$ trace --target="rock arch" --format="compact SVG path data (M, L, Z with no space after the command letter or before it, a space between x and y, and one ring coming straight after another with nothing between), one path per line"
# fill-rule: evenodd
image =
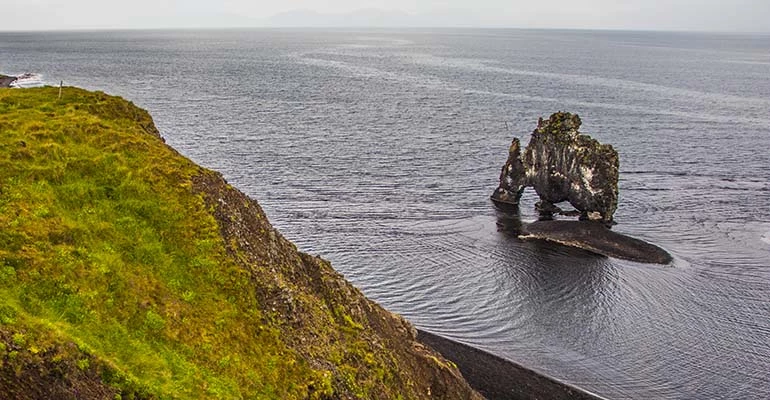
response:
M514 138L509 149L509 157L501 171L499 186L490 197L497 205L518 205L523 191L527 187L533 187L540 199L536 206L539 213L547 218L559 210L554 204L567 201L580 212L580 219L598 220L610 226L613 222L613 216L617 207L618 193L619 158L617 153L611 145L602 144L589 136L578 132L582 122L578 115L565 112L558 112L551 115L548 120L539 119L537 127L532 133L529 143L522 153L519 138Z

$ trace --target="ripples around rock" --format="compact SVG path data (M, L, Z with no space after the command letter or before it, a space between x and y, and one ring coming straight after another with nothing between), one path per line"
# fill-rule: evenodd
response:
M277 228L306 251L323 255L369 296L426 330L484 349L609 398L668 399L713 398L737 399L770 397L770 245L770 217L766 214L770 176L770 83L770 40L767 36L634 32L491 30L307 31L297 30L137 32L0 33L4 72L35 70L47 80L102 90L129 98L150 111L168 143L197 162L223 172L229 182L258 199ZM612 143L620 154L620 194L616 229L668 249L675 258L671 266L641 265L540 242L525 242L497 228L497 218L488 200L513 133L532 131L531 122L560 109L580 113L586 131L603 143ZM524 192L523 221L533 222L534 193Z

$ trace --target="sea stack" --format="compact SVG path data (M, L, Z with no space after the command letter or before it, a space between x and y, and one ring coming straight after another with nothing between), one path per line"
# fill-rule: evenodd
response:
M618 193L619 159L618 154L611 145L602 144L589 136L579 132L581 121L578 115L565 112L556 112L548 120L539 119L537 127L533 132L528 145L522 155L519 140L514 138L510 147L508 159L501 171L499 187L495 190L491 197L497 206L518 205L523 190L527 187L533 187L541 200L535 205L541 216L546 219L561 211L555 204L567 201L580 212L580 220L595 220L610 226L613 222L613 215L617 207Z

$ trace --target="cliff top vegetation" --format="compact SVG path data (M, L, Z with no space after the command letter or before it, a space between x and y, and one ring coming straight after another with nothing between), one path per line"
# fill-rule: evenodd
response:
M400 398L466 398L475 396L451 363L414 341L413 330L405 321L372 303L334 271L326 261L301 253L271 227L258 204L227 184L218 174L194 164L164 144L148 113L120 98L68 87L59 100L57 88L22 89L0 89L0 388L12 398Z

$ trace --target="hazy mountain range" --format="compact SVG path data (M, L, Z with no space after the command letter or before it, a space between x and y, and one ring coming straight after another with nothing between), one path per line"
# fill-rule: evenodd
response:
M451 27L599 29L754 32L768 32L767 20L770 15L770 0L735 0L729 8L736 12L725 14L725 3L720 0L671 0L665 3L636 0L617 2L610 0L592 0L588 2L576 2L569 0L549 0L533 2L506 2L502 0L442 0L440 5L433 0L415 1L411 8L403 8L397 12L398 3L394 2L391 10L363 7L354 11L341 6L340 0L329 0L325 12L303 8L281 12L281 6L264 7L244 0L229 0L219 3L201 1L177 2L150 0L134 0L130 2L94 2L90 0L36 0L28 2L14 1L0 6L0 14L4 16L0 31L77 29L238 28L278 27ZM422 10L408 12L402 10Z

